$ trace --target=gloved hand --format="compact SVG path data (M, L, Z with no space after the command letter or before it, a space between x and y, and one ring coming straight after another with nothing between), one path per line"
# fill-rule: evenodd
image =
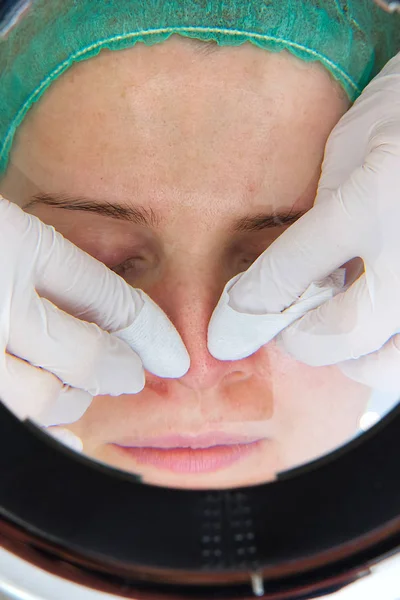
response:
M298 360L313 366L337 364L348 377L376 388L391 391L400 390L400 54L391 60L366 88L359 98L334 129L327 143L321 178L314 207L279 237L234 284L220 301L209 325L209 351L218 358L232 360L232 338L237 340L246 323L261 335L265 315L282 316L312 282L320 280L356 256L364 260L364 272L351 286L289 325L280 335L280 340L288 352ZM247 357L270 340L271 336L266 327L264 338L245 353ZM236 331L232 311L238 311L238 324Z
M161 377L182 377L189 368L189 355L178 333L161 309L142 290L135 290L103 264L75 246L54 229L0 196L0 398L11 411L22 419L28 417L43 425L54 425L76 421L85 411L94 395L109 394L114 396L142 391L145 383L144 368Z

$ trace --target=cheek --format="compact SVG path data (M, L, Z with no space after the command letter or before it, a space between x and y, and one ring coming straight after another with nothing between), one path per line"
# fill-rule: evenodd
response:
M327 415L333 410L337 413L339 407L343 408L345 413L347 409L363 407L371 392L370 388L347 378L337 366L313 367L304 364L296 360L287 354L275 340L274 340L259 351L260 360L263 364L268 363L270 376L275 398L281 403L290 404L290 411L307 414L308 410L308 418L317 412Z
M320 367L311 367L294 360L278 347L273 341L259 352L269 357L271 372L271 382L274 398L274 415L273 426L275 438L279 445L282 463L288 467L317 458L345 444L359 432L359 421L366 408L371 393L370 389L345 377L336 366Z

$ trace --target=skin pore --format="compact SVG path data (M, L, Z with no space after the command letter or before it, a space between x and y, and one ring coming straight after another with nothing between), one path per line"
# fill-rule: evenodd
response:
M47 90L41 100L31 109L15 138L9 169L0 184L0 192L61 232L69 240L120 274L130 285L143 289L163 309L178 330L191 356L189 373L179 379L162 379L146 372L146 388L138 395L98 396L81 419L68 427L84 440L84 453L112 465L142 474L147 482L186 487L223 487L257 483L270 479L278 471L305 462L342 444L355 434L371 390L346 378L336 367L312 368L292 360L273 341L245 360L220 362L207 351L207 325L227 280L244 270L289 226L277 214L295 217L313 206L327 136L350 105L340 87L319 63L304 63L285 52L273 54L247 43L239 47L224 47L211 54L199 55L192 40L175 35L163 43L148 47L142 44L123 51L102 51L97 57L75 64ZM153 464L143 464L114 445L124 439L141 440L154 436L195 435L209 431L263 437L253 451L229 466L209 472L175 472ZM117 218L118 210L112 215L94 213L89 204L141 208L150 223L144 223L143 215L134 222ZM28 205L34 197L41 200Z

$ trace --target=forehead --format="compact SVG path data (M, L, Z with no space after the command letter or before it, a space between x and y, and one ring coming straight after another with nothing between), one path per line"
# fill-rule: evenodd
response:
M11 161L36 190L100 196L110 201L141 197L141 202L151 201L153 207L168 210L175 204L183 208L208 202L211 194L223 201L247 202L248 196L273 189L272 202L286 203L286 199L303 190L316 178L327 136L347 107L347 102L339 87L319 64L305 64L284 52L277 54L268 53L248 43L238 47L222 47L210 56L196 54L191 40L173 35L168 41L151 47L139 44L130 49L116 52L104 51L94 58L76 64L57 80L28 115L17 135Z

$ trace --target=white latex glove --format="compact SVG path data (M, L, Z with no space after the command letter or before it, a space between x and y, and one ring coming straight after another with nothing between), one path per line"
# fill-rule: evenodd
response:
M383 390L400 390L400 262L400 53L389 62L378 76L372 81L334 129L327 143L321 178L314 207L279 237L237 281L218 305L209 326L209 350L216 358L231 360L240 347L240 337L246 323L256 331L261 327L266 315L279 319L287 307L293 304L312 282L320 280L354 257L362 257L366 272L347 289L295 321L281 333L281 339L287 351L298 360L313 366L338 364L345 374L355 380ZM249 355L273 338L267 330L263 340L244 354ZM232 314L234 310L238 316L236 329ZM217 343L224 336L224 346ZM235 338L237 347L231 347Z
M161 377L182 377L189 368L189 356L178 333L161 309L142 290L135 290L103 264L75 246L54 229L0 196L0 398L9 409L21 419L29 417L42 425L56 425L75 421L86 411L94 395L104 394L117 395L141 392L145 383L144 368Z

